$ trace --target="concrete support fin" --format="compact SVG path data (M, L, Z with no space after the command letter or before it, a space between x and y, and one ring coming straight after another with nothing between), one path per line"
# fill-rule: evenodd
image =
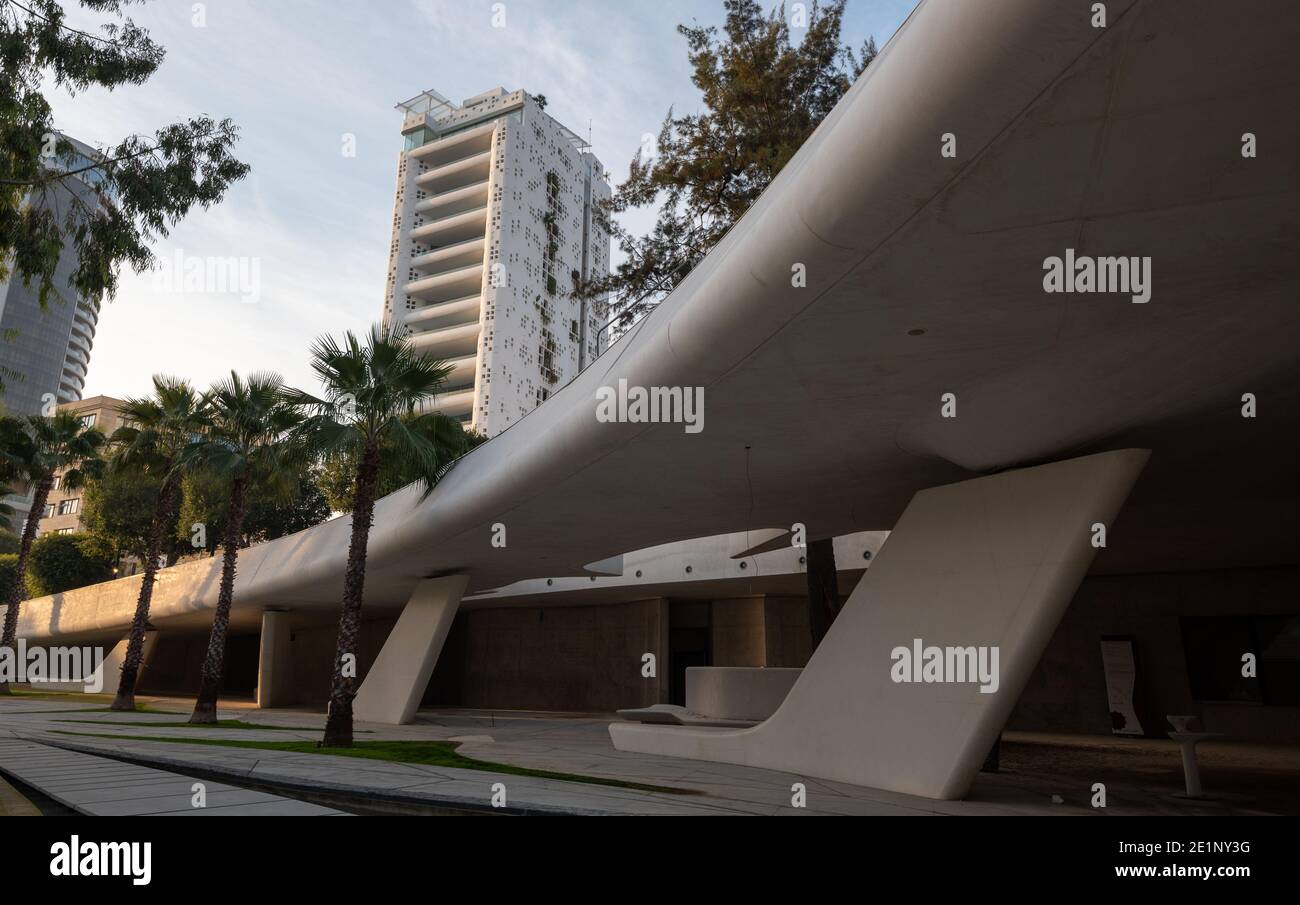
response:
M468 575L453 575L420 581L374 663L365 677L354 701L354 718L361 721L395 724L411 723L419 705L455 616L468 579Z
M105 654L102 664L87 682L53 682L34 684L33 687L43 691L67 693L84 693L89 691L107 695L116 695L120 683L122 666L126 655L129 639L128 635L123 638ZM157 636L157 630L147 630L143 642L140 675L143 676Z
M939 799L962 798L1006 721L1094 557L1094 524L1110 526L1149 456L1146 450L1121 450L993 475L917 492L781 707L766 721L748 730L719 730L615 722L609 728L617 749L750 765ZM904 655L933 648L945 654L945 663L925 677L920 662L903 672ZM995 664L990 682L968 675L956 682L957 662ZM971 648L977 661L962 657Z

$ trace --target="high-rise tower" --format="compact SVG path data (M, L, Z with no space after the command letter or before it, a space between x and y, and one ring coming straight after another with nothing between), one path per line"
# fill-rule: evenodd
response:
M80 263L73 241L65 239L54 273L56 295L42 307L36 278L26 285L20 275L10 272L8 279L0 279L0 410L11 415L53 414L57 406L81 400L99 314L99 299L84 297L72 287L72 277ZM74 150L60 155L51 165L64 172L84 171L53 183L42 195L29 194L28 203L52 206L57 215L79 204L93 211L100 202L94 185L100 177L97 171L84 169L101 158L91 146L63 135ZM21 526L31 507L31 488L19 488L21 492L4 498L18 513L13 521Z
M0 282L0 399L9 414L51 414L56 405L81 400L99 313L99 300L82 297L71 285L71 278L79 263L72 241L65 241L54 275L59 298L50 298L42 309L37 281L25 286L21 277L14 274ZM76 200L93 210L99 203L92 180L99 174L91 170L76 176L67 176L50 188L43 198L31 202L52 205L58 212L70 209ZM93 148L65 136L76 152L59 158L57 165L67 171L83 169L99 158Z
M392 238L383 320L428 355L446 361L453 369L444 390L431 405L490 437L505 429L570 380L601 352L606 306L573 297L575 281L608 273L610 239L594 215L599 202L611 194L603 168L582 139L546 114L536 96L496 88L456 105L431 90L402 103L404 147L398 162Z

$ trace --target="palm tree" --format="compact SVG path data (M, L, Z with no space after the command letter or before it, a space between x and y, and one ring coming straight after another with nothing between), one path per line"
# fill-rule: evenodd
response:
M312 368L325 386L324 399L296 390L285 391L287 400L312 412L296 433L306 449L326 459L342 457L356 462L351 534L327 721L322 744L327 747L351 747L353 735L352 701L355 696L355 678L343 668L348 656L356 653L363 600L367 548L381 466L385 455L400 455L413 467L428 494L442 473L467 446L459 422L441 413L418 413L420 405L438 392L451 370L445 363L424 358L402 339L378 327L372 327L364 346L350 330L341 344L331 337L320 337L312 347Z
M178 458L181 468L200 466L229 481L229 501L224 529L222 570L217 608L201 673L200 689L190 723L211 724L217 721L216 705L223 676L228 625L233 599L238 553L250 487L295 480L299 470L292 460L289 434L303 420L295 408L284 402L282 378L272 373L256 373L245 379L232 371L230 378L213 386L204 397L210 423L204 436L189 444Z
M63 487L74 488L82 485L86 472L95 473L101 464L98 451L106 441L102 432L83 423L80 417L70 412L60 411L51 416L3 417L0 421L0 459L5 473L12 478L19 478L34 488L34 495L21 537L13 585L10 590L0 644L14 650L19 612L24 595L27 560L56 475L62 470ZM9 694L8 684L0 682L0 694Z
M135 711L134 693L143 656L143 642L149 618L152 594L165 540L173 532L181 499L182 476L181 455L207 426L207 412L203 399L186 380L155 374L153 396L125 400L117 409L125 423L110 438L114 449L108 465L111 470L132 471L156 477L160 481L145 545L142 578L117 694L111 706L112 710Z

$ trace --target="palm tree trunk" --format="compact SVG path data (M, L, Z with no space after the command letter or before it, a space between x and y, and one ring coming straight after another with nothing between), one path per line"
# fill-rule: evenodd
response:
M379 466L379 451L376 444L366 446L358 465L354 496L351 536L327 720L322 745L326 747L351 747L353 743L353 702L356 692L355 667L360 618L363 598L368 539L372 521ZM350 656L352 669L344 669Z
M130 631L127 651L122 667L118 690L110 709L118 711L135 711L134 693L143 656L143 642L148 623L152 594L165 533L171 532L180 498L180 482L169 476L161 487L152 520L144 560L144 569L135 612Z
M837 569L832 537L808 542L806 548L806 571L809 605L809 618L812 637L812 650L814 651L828 632L842 605L838 589Z
M223 561L218 602L201 675L200 689L190 723L201 724L215 724L217 720L217 701L224 673L224 660L240 538L247 500L248 478L246 474L235 478L231 490L223 548Z
M8 594L7 605L0 645L13 652L12 662L16 663L16 635L20 604L26 598L25 575L29 554L53 484L53 474L45 477L37 484L32 505L25 523L19 550L13 585ZM7 682L0 682L0 695L10 695L11 691Z

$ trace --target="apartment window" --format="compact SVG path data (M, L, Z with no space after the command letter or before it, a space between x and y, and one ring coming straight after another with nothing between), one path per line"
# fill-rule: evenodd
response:
M44 511L44 516L42 517L48 518L53 517L55 513L55 508L54 504L46 504Z
M52 533L61 535L74 533L76 529L72 527L67 527L54 530Z
M58 515L69 515L76 514L79 510L79 498L62 500L58 505Z
M62 475L56 475L53 479L51 486L51 491L58 490L61 484L62 480Z
M79 420L82 425L87 428L95 426L97 419L97 413L92 412L80 416Z

